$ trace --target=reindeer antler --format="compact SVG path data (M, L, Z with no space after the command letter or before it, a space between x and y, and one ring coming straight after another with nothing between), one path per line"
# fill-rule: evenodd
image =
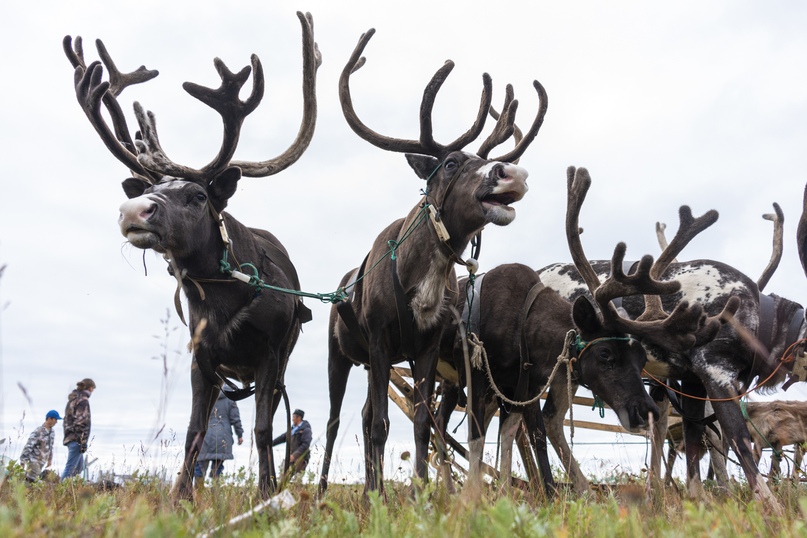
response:
M772 221L774 225L772 252L769 262L757 282L758 289L761 293L777 269L783 254L783 231L784 217L782 209L778 204L773 202L774 214L763 214L763 219Z
M92 125L106 146L116 158L130 169L132 173L142 177L152 183L159 180L160 176L144 168L138 161L135 146L130 135L128 127L117 97L127 86L144 82L155 78L159 72L155 70L148 70L142 65L135 71L127 74L121 73L117 68L102 41L96 39L96 45L103 64L109 72L110 81L102 81L103 69L100 61L94 61L87 67L84 58L82 37L76 36L75 43L69 34L63 40L63 49L68 59L74 68L74 86L79 104ZM108 126L101 113L101 101L107 109L113 122L114 133Z
M220 58L214 58L214 65L221 79L221 86L216 89L208 88L189 82L183 83L183 88L190 94L217 111L222 117L224 134L221 147L216 157L201 169L195 169L175 163L167 157L159 142L154 115L150 112L145 113L139 103L135 103L135 114L141 129L142 140L137 140L136 144L140 152L138 159L144 167L161 172L163 174L201 182L208 182L227 167L236 149L242 124L247 115L253 112L262 99L264 91L264 80L262 66L257 56L253 54L251 58L252 67L247 66L237 73L231 72ZM239 92L253 71L253 88L251 94L245 102L239 98Z
M359 41L342 72L339 83L339 94L344 116L352 129L361 137L372 144L384 150L405 153L414 153L440 157L452 151L461 149L477 138L482 132L490 106L492 81L487 73L483 73L483 89L477 116L471 128L451 143L443 145L435 141L433 135L432 115L434 102L437 93L455 66L450 59L436 72L424 91L420 109L420 135L418 140L409 140L389 137L380 134L367 127L358 117L353 106L349 84L350 76L364 65L365 59L361 55L376 29L370 29L360 37ZM512 88L508 86L503 112L493 132L483 143L479 153L479 157L486 158L496 140L504 141L512 135L518 102L512 95ZM511 152L494 160L512 162L521 156L535 137L541 125L548 106L546 92L538 81L534 81L534 85L539 95L541 106L531 127Z
M701 306L697 304L691 305L686 301L681 301L669 315L662 310L660 296L675 293L680 289L679 281L657 281L657 274L663 273L672 258L700 231L712 223L713 214L693 220L688 207L680 210L682 225L677 236L655 264L651 255L643 256L634 274L626 275L622 269L626 246L622 242L616 246L611 262L611 274L605 282L601 283L584 253L580 239L579 212L591 183L587 169L570 167L567 170L567 210L566 225L567 239L574 263L589 288L602 314L604 323L615 330L632 334L673 351L685 351L709 337L713 338L719 326L705 317ZM611 300L617 298L631 295L644 295L645 310L636 320L620 317ZM732 297L717 320L734 313L739 306L739 300Z
M316 72L321 62L321 56L313 36L313 19L310 13L297 12L303 31L304 74L303 79L304 111L302 125L294 142L285 152L276 158L261 162L233 161L243 121L260 104L264 91L264 76L260 61L256 55L251 55L251 64L234 74L219 58L214 59L214 65L221 79L221 85L214 89L187 82L183 86L187 92L215 110L221 115L223 124L223 138L221 148L212 161L199 170L175 163L166 154L160 144L154 115L135 102L134 107L140 130L138 139L132 141L123 113L116 99L126 86L150 80L159 74L142 66L132 73L124 74L117 69L102 41L97 41L99 55L109 74L109 81L102 81L103 70L99 61L86 66L80 37L76 38L74 47L70 36L65 37L63 45L66 55L75 69L75 88L80 105L109 150L136 175L142 176L153 183L168 175L206 183L230 166L239 166L244 176L257 177L272 175L286 168L298 160L309 144L313 135L316 117ZM244 101L240 100L239 92L251 74L253 85L251 95ZM113 120L114 134L101 116L100 103L102 99Z
M268 160L257 162L234 160L229 164L241 168L243 177L264 177L273 175L287 168L298 160L307 148L312 140L315 128L317 113L316 86L316 73L322 62L322 57L314 37L314 25L311 13L296 12L302 26L303 42L303 116L300 128L296 138L285 152L274 158Z

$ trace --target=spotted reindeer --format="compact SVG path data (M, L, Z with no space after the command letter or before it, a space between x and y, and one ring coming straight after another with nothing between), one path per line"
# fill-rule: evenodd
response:
M682 301L701 304L705 312L711 316L717 315L730 300L739 300L739 306L730 323L723 325L712 340L699 343L685 353L674 352L652 344L646 344L649 362L645 369L648 374L660 380L669 379L681 381L680 404L683 417L687 467L687 482L690 496L697 497L702 495L699 460L704 429L707 425L704 409L707 400L711 401L716 418L732 450L736 453L754 496L778 512L781 507L762 478L753 459L751 437L737 401L757 379L761 390L773 390L785 380L792 363L782 360L790 346L805 335L804 311L800 304L777 295L760 293L758 284L737 269L718 261L701 259L672 263L659 276L665 280L676 280L682 283L681 291L663 299L663 310L670 311ZM574 266L569 264L553 264L537 271L543 281L569 299L586 292L582 279ZM562 420L568 405L560 390L548 411L545 406L550 441L568 451L562 429ZM620 303L626 315L633 319L643 311L642 298L626 298ZM591 264L601 278L609 271L606 262L595 261ZM682 227L691 225L692 219L689 209L682 208L680 215ZM661 463L654 461L653 467L658 469Z

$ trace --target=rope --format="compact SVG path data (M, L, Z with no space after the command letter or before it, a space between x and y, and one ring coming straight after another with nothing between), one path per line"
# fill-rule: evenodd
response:
M754 387L743 393L733 397L723 398L713 398L696 396L685 393L674 388L652 375L648 371L643 369L642 374L655 381L673 392L682 396L698 400L710 402L723 402L739 400L760 389L774 376L784 363L795 362L795 357L791 351L799 344L807 342L807 338L795 342L787 348L780 359L776 367L766 379L757 383Z
M575 330L570 330L567 334L562 353L558 357L554 367L545 385L542 390L537 392L536 396L529 400L525 401L516 401L509 398L504 395L496 384L493 378L488 358L483 344L475 333L470 333L467 338L469 343L474 347L471 361L473 365L474 356L479 356L479 362L483 364L487 378L495 394L504 402L514 406L527 406L539 400L544 392L548 389L561 364L567 364L567 371L570 371L570 363L569 352L570 344L575 334ZM567 374L567 378L572 377Z
M368 274L388 256L395 260L395 252L405 240L409 238L416 228L422 223L426 216L429 203L424 203L416 217L410 224L400 239L388 241L389 250L366 271L351 284L329 293L315 293L275 286L267 284L260 278L258 269L251 263L239 264L239 269L247 269L253 272L251 276L241 271L234 271L228 261L228 250L225 248L220 264L219 271L260 290L265 289L297 296L317 299L324 303L336 303L346 300L348 296L346 290L354 286Z

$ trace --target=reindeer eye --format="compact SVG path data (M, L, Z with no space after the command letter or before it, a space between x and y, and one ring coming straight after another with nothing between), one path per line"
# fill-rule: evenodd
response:
M608 361L612 360L612 351L608 348L603 348L605 347L598 349L599 358L604 361Z
M458 163L454 158L446 160L446 161L444 165L444 169L448 172L453 172L458 167Z
M199 192L194 195L195 200L201 203L203 203L207 200L207 196L204 192Z

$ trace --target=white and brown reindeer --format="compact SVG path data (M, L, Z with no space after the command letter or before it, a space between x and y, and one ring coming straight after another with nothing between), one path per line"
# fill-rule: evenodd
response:
M684 351L708 335L716 333L717 319L704 320L701 306L681 303L671 315L660 311L660 304L648 300L646 313L637 321L622 318L610 304L613 299L635 295L668 295L681 289L676 281L659 282L652 275L655 267L651 256L644 256L635 273L629 276L621 271L626 248L624 242L617 245L611 263L611 275L605 282L599 281L584 254L578 224L579 213L591 182L587 169L570 167L567 173L568 194L566 232L573 259L583 274L599 309L586 296L579 296L573 304L543 284L534 270L522 264L501 265L478 277L457 306L463 311L463 321L483 344L482 361L472 369L469 398L472 411L470 422L470 475L473 480L480 480L486 408L490 400L499 399L500 418L515 413L522 414L529 438L534 448L543 484L548 494L555 490L547 453L546 435L539 398L562 356L569 359L560 369L571 368L575 383L588 387L614 410L625 428L633 432L647 427L650 414L658 419L658 409L644 388L642 374L647 358L642 342L651 342ZM455 331L444 334L443 349L453 350L454 362L462 380L464 360L459 340L454 340ZM441 410L454 406L450 399L441 403ZM460 289L465 289L467 279L460 279ZM503 468L500 475L509 477L509 469Z
M299 335L301 323L310 319L310 312L295 295L263 290L244 281L290 290L300 290L296 271L283 245L269 232L245 226L224 211L242 176L261 177L277 174L298 160L311 141L316 119L316 72L322 60L314 40L312 15L298 12L302 33L304 110L301 127L292 145L278 157L257 163L233 160L243 121L258 105L264 94L264 76L261 61L253 54L250 65L233 74L218 57L213 63L221 78L221 87L214 89L187 82L183 86L187 92L221 114L223 125L223 144L214 159L199 170L171 162L160 146L153 114L134 104L139 131L133 140L117 98L127 86L152 79L158 73L141 68L129 74L119 72L100 39L96 43L110 81L104 81L101 61L85 65L81 39L64 38L64 49L75 70L75 89L79 104L109 150L133 173L122 185L130 200L121 205L119 226L123 235L137 248L153 250L164 255L187 298L193 351L191 370L192 404L183 463L174 489L179 498L191 498L193 467L207 429L209 415L222 385L233 399L249 396L253 382L256 405L255 435L259 458L259 490L266 497L278 487L272 451L272 418L279 404L287 362ZM244 102L238 95L252 72L252 92ZM102 114L102 102L112 120L111 130ZM232 379L244 384L240 390Z
M548 107L544 87L534 82L541 104L531 126L510 152L498 158L488 158L490 151L513 136L517 103L508 85L502 115L476 155L462 150L481 135L490 108L492 83L489 75L483 74L483 90L478 114L470 130L446 145L434 141L432 130L432 110L436 94L455 65L449 60L435 74L424 91L420 111L420 133L418 141L386 137L371 130L357 117L352 104L349 85L350 75L365 63L361 54L375 30L363 34L340 77L340 99L346 120L359 137L384 150L405 153L409 164L426 183L425 195L406 216L391 223L379 234L361 267L346 274L340 285L350 291L350 298L332 307L329 325L329 367L330 415L319 491L325 492L349 371L354 364L364 364L369 371L367 400L362 413L366 472L365 491L383 489L383 459L389 426L387 394L392 364L409 360L415 384L414 397L415 477L427 479L427 452L433 418L431 408L440 339L457 292L454 265L463 262L461 256L473 237L487 224L507 225L516 217L511 205L527 193L527 170L514 164L535 138Z
M737 401L751 386L756 378L761 390L773 390L783 382L793 363L783 359L791 344L804 337L807 328L804 323L804 311L798 303L776 295L761 294L757 283L735 268L717 261L702 259L671 263L659 277L682 282L682 290L663 300L664 310L671 311L681 300L701 304L708 315L717 315L733 297L739 299L740 305L731 322L722 326L714 339L699 343L687 352L679 353L649 344L647 348L649 360L646 371L655 378L681 381L681 406L684 423L687 469L687 483L690 496L702 496L699 460L705 426L704 407L707 400L711 401L717 421L732 450L736 453L753 494L777 512L781 510L781 505L772 495L753 460L751 438ZM586 290L575 266L568 264L553 264L538 271L543 282L571 300ZM562 422L568 403L559 389L549 410L545 406L548 434L553 445L568 450L562 428ZM644 310L640 298L626 298L620 305L632 320ZM606 262L596 261L591 264L602 278L609 270ZM693 219L685 205L680 212L682 228ZM654 455L653 468L659 471L661 450Z
M661 389L668 396L658 403L662 414L662 419L654 425L656 429L654 436L657 441L652 444L651 452L651 472L659 473L658 462L661 458L662 439L667 438L669 449L667 457L664 485L672 484L673 468L679 452L685 453L686 448L681 435L676 428L674 433L668 430L667 416L670 404L680 402L680 398L674 391L672 386L665 389L654 380L652 394ZM728 490L730 482L726 464L728 452L730 448L727 440L716 421L711 403L707 401L704 408L706 417L693 419L707 423L702 441L701 454L709 453L709 467L707 479L714 479L719 487ZM773 203L774 213L763 214L762 218L773 222L772 253L768 263L757 281L757 288L762 292L777 269L783 254L784 230L784 214L779 204ZM656 222L656 234L662 251L666 249L668 244L665 235L666 224L660 222ZM666 383L677 387L677 383L667 380ZM754 441L755 460L759 461L756 455L756 441ZM688 422L694 417L681 417Z

